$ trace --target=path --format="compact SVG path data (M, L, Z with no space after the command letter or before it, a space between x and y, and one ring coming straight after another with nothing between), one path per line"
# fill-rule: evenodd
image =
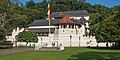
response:
M34 48L21 48L17 49L6 49L0 50L0 55L4 55L9 54L18 53L23 52L34 51Z

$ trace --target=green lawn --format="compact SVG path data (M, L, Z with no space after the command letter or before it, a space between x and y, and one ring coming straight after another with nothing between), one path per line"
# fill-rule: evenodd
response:
M29 52L19 53L7 55L2 55L0 56L0 60L120 60L120 50L116 50L102 49L87 48L65 48L65 51L55 51L57 52L53 51L55 52L49 51L35 51Z

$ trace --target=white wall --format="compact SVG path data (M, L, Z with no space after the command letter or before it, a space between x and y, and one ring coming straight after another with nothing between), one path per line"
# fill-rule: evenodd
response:
M76 20L80 20L82 18L80 17L69 17ZM84 18L88 21L90 17L88 16L84 16Z
M14 29L13 28L12 35L13 36L6 36L6 40L9 41L11 41L13 44L14 47L16 44L15 40L16 42L16 37L19 33L25 31L23 30L28 31L24 28L20 28L18 27Z
M107 42L100 42L102 43L98 43L98 47L103 47L107 47L107 46L106 46ZM113 46L112 45L112 43L108 43L108 48L109 47Z

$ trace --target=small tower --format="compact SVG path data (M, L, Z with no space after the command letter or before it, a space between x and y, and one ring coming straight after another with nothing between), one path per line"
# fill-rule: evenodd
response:
M68 35L72 33L73 34L74 34L74 30L75 30L76 23L71 20L68 16L64 16L62 19L57 22L53 23L57 26L58 30L56 30L60 33L58 34L62 34L66 35L67 34Z

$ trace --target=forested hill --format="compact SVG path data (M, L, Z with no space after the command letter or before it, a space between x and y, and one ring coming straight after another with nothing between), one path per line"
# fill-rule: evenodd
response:
M47 15L47 4L48 4L46 0L43 0L43 2L40 2L36 3L32 0L30 0L28 3L27 1L25 6L18 0L0 0L0 37L1 37L5 34L12 31L13 28L18 27L25 27L31 22L36 19L41 19L46 17ZM98 33L99 27L103 27L101 25L103 24L103 26L105 25L104 22L108 21L113 21L115 20L112 20L113 19L117 19L118 17L115 18L113 17L119 14L119 8L120 6L118 6L110 8L100 5L91 5L90 3L86 3L86 1L84 0L51 0L51 12L67 11L76 10L86 10L91 14L90 21L90 28L91 26L90 30L92 31L91 34L94 35L97 33ZM104 28L106 28L105 26ZM111 24L112 26L112 23Z

